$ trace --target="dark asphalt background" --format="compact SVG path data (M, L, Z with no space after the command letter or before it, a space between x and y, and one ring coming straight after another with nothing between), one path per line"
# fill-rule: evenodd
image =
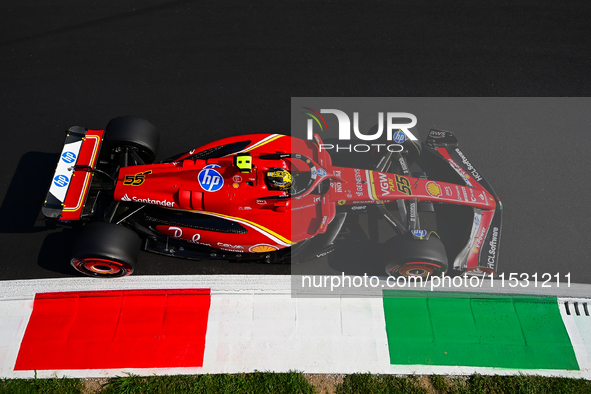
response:
M75 230L47 228L39 212L64 139L63 131L73 125L102 129L112 117L127 114L147 118L159 127L162 135L159 159L196 147L219 137L254 132L290 132L290 97L347 96L423 97L588 96L590 81L590 36L587 33L591 5L572 1L567 7L554 1L510 1L501 6L491 1L6 1L0 5L0 279L49 278L76 275L67 262ZM589 128L567 126L585 123L580 101L562 106L559 115L584 121L565 123L550 115L552 106L540 113L549 116L554 132L536 133L534 128L514 140L503 139L503 146L489 144L489 134L472 131L462 148L495 188L505 206L500 268L506 272L571 272L575 282L591 283L589 183ZM225 262L191 262L144 253L135 273L144 275L238 273L289 274L289 265L238 264ZM437 126L462 134L462 123ZM482 117L489 124L502 116L491 112ZM470 154L470 146L478 147L478 155Z

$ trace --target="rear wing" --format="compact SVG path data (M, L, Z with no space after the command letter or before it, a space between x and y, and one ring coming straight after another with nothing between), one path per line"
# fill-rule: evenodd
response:
M449 131L431 129L426 141L425 146L428 152L445 160L467 185L475 190L470 198L486 198L490 205L490 209L480 209L474 208L474 218L469 238L465 246L459 253L454 262L454 269L474 275L496 274L498 269L499 251L502 223L502 203L490 185L459 148L457 138Z
M64 145L46 198L42 210L43 214L48 218L58 219L62 221L79 220L85 205L93 175L92 171L97 163L104 132L103 130L87 130L83 127L75 126L68 130Z

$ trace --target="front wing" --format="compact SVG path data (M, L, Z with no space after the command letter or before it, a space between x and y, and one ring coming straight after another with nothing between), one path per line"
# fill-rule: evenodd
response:
M432 129L425 143L428 152L446 161L457 174L463 179L467 186L473 188L477 199L482 195L490 200L490 209L481 209L473 208L474 218L469 238L466 244L456 258L453 265L455 270L462 271L473 275L496 274L498 267L502 222L502 206L501 202L490 185L459 148L457 140L453 133L447 131ZM486 194L476 193L479 190L486 190ZM469 198L476 198L466 196L467 203Z

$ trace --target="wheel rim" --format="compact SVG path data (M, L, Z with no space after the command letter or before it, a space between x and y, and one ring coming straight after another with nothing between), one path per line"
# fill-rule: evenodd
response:
M425 278L432 276L437 275L437 271L441 268L438 264L423 262L412 262L404 264L401 268L397 266L387 272L392 275L412 277L412 276Z
M132 273L133 270L131 265L124 263L111 260L96 258L88 258L84 259L73 259L72 262L73 267L80 272L86 275L92 276L113 277L117 277L126 276Z

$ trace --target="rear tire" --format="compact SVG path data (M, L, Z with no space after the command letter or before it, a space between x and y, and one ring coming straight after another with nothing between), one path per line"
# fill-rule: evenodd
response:
M133 271L138 257L141 244L141 240L137 233L127 228L110 223L97 222L86 225L83 229L72 251L71 264L76 270L85 275L95 277L103 277L107 278L129 276Z
M384 245L385 270L387 275L395 277L402 276L418 276L426 279L435 276L439 276L447 271L447 266L448 262L445 248L441 240L432 233L428 240L418 240L413 238L410 234L400 235L390 239Z
M121 116L113 119L108 123L105 129L105 139L111 151L119 149L131 148L136 151L145 164L151 164L154 160L158 151L159 141L159 134L155 126L148 121L140 118L129 116Z

